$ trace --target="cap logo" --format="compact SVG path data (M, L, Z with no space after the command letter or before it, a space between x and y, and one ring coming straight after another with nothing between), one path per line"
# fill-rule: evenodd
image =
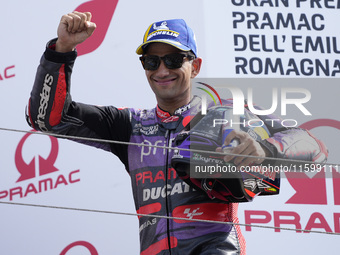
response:
M146 40L147 41L151 40L153 37L158 36L170 36L176 38L179 36L179 33L171 30L169 28L166 21L163 21L158 27L155 22L153 25L153 32L149 34Z
M140 55L144 54L147 50L147 46L151 43L155 42L164 43L175 47L183 51L192 51L197 58L197 49L195 36L191 28L187 26L186 22L182 19L172 19L170 20L165 20L151 23L145 32L143 39L143 43L137 48L136 53Z
M164 21L160 24L162 25L157 26L155 22L153 25L153 29L156 30L169 30L169 26L168 28L167 23L168 22Z

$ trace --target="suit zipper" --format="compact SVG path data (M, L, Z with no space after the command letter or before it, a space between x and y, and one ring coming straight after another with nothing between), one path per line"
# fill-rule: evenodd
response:
M167 189L168 181L168 167L169 151L170 150L166 149L166 160L165 165L166 169L165 170L165 178L166 182L165 185L165 189ZM169 254L172 255L171 250L170 231L170 221L171 220L167 219L167 234L168 240ZM170 139L169 139L171 131L168 129L167 129L165 134L166 144L167 147L170 147L169 143L170 141ZM168 201L169 203L168 196L168 192L166 192L165 200L166 206L166 212L168 218L169 216L169 206Z

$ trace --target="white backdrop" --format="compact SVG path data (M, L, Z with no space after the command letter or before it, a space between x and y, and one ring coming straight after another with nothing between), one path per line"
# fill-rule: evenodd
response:
M79 57L76 62L72 79L72 95L74 100L92 104L148 108L156 106L154 96L148 85L135 51L148 25L155 21L173 18L184 18L195 31L198 42L199 54L204 60L200 78L285 78L301 79L301 86L311 90L312 100L308 106L313 114L310 118L301 120L301 124L316 119L315 127L312 131L316 136L325 142L330 152L329 162L339 163L339 142L340 118L337 112L339 65L340 37L337 32L339 21L339 3L335 1L320 1L318 5L311 6L311 1L251 1L241 0L225 1L219 0L155 1L119 0L115 9L116 0L70 1L32 1L3 1L0 5L2 12L0 19L2 26L0 48L0 128L30 130L25 121L24 111L34 79L36 69L47 42L56 36L56 29L62 15L77 9L91 11L98 26L93 42L79 48ZM119 160L111 154L73 142L36 135L0 130L0 201L122 212L135 213L129 178ZM0 253L12 255L33 254L65 254L139 254L139 245L137 217L68 210L0 204L1 217ZM307 179L305 182L283 179L281 195L256 199L253 203L241 204L239 214L240 222L282 227L297 228L340 233L340 182L338 172L325 179ZM242 228L247 241L247 254L257 254L271 252L278 254L336 254L339 247L339 236L288 231L277 232L272 229ZM286 27L278 27L277 22L278 13L294 17ZM282 72L265 71L266 63L282 63ZM319 62L324 64L329 63L329 74L316 66ZM244 41L236 43L235 38L247 38L247 48ZM236 67L245 62L249 63L243 69ZM39 170L46 168L47 173L42 175ZM17 181L22 176L26 176L25 180ZM319 191L307 193L307 189Z

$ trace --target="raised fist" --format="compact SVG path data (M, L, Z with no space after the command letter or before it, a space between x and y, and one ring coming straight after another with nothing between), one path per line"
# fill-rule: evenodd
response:
M57 32L58 35L58 39L56 43L56 51L61 52L68 52L74 50L77 45L83 42L92 35L96 28L96 24L91 21L92 16L90 12L78 12L76 11L63 16L62 16L61 20L59 24Z

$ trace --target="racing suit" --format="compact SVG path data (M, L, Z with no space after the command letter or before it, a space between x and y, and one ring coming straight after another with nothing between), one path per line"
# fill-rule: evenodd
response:
M148 146L171 146L176 136L200 109L200 99L196 97L187 105L181 107L172 115L158 107L148 110L142 110L129 108L119 109L112 106L100 107L79 103L72 101L70 94L70 81L72 69L76 56L76 51L67 53L60 53L53 51L55 40L51 40L48 44L40 63L27 109L27 120L30 126L38 130L60 134L136 143L140 145L127 144L107 143L79 140L80 142L109 151L119 157L131 178L134 200L137 213L150 215L139 217L140 246L140 254L144 255L157 254L187 254L245 254L245 242L238 225L188 221L181 219L158 218L154 216L165 216L181 218L211 220L234 223L238 222L237 214L238 204L212 200L204 193L191 187L180 179L170 163L174 150ZM310 136L308 132L300 129L281 129L263 143L271 152L273 157L285 157L288 151L291 158L310 160L325 158L326 152L321 142ZM297 142L307 138L310 145L306 146L296 146ZM303 149L305 153L296 153Z

